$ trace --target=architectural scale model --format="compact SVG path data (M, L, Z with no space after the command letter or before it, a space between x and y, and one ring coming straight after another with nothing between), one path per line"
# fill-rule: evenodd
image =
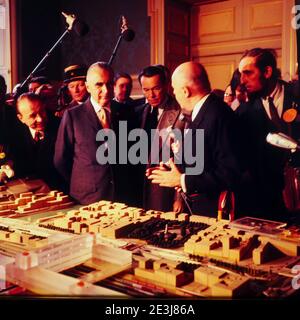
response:
M74 204L68 195L64 195L63 192L53 190L46 194L44 193L40 193L34 194L31 192L22 193L15 198L17 199L6 201L0 202L0 216L8 216L12 217L14 215L34 213L44 211L49 211L67 208Z
M7 279L36 293L44 294L47 287L56 293L60 290L69 294L81 294L74 279L82 281L81 285L91 294L100 293L94 286L99 285L131 295L167 296L234 297L252 296L283 297L295 294L296 290L293 286L295 276L294 267L300 264L300 227L288 227L283 223L246 217L232 222L207 217L170 212L148 211L138 208L129 207L125 204L102 201L86 206L72 208L66 212L50 212L46 217L38 218L34 224L20 219L0 218L0 274L6 274ZM47 272L53 286L40 282L39 277ZM53 280L62 283L63 275L68 289L53 285ZM3 259L3 256L12 258L14 262ZM54 275L59 272L58 279Z

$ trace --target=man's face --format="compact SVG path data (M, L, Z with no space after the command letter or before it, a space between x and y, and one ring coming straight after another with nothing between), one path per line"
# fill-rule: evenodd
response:
M44 107L42 103L38 101L33 102L27 99L22 99L22 100L18 102L18 108L19 112L18 116L19 120L29 127L35 130L40 131L44 131L47 119L47 115Z
M114 94L117 100L124 103L127 101L130 96L132 88L132 84L131 80L127 78L121 77L116 82L114 86Z
M29 83L28 90L29 88L29 92L31 92L35 93L36 89L40 87L41 85L40 83L36 82L31 82L33 83Z
M155 75L151 77L147 77L143 76L141 78L141 86L145 97L150 105L154 107L161 105L166 98L167 94L167 87L161 81L159 75Z
M264 75L260 70L255 64L255 57L245 57L240 61L239 66L239 71L241 74L241 78L240 80L242 85L244 85L248 93L251 94L256 93L262 91L265 87L266 83L266 79Z
M85 81L83 80L76 80L68 83L68 89L70 94L72 98L72 100L74 100L78 102L82 102L85 98L87 94L87 90L86 88Z
M108 70L97 67L93 68L88 74L87 80L86 84L87 90L91 95L94 100L102 107L108 105L113 95L113 75Z

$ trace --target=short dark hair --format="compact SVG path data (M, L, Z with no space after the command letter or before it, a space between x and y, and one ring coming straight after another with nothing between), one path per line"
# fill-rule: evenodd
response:
M230 84L229 84L231 88L231 90L235 92L235 90L239 87L240 83L240 79L241 75L238 69L235 69L235 70L232 75L232 77L230 81Z
M140 72L140 73L138 77L139 82L141 85L141 80L142 76L147 77L152 77L158 75L159 75L160 81L163 83L161 84L165 84L167 83L166 74L164 70L164 69L159 66L149 66L145 68Z
M114 80L114 84L117 84L115 83L119 80L117 79L124 78L129 79L131 82L132 84L132 80L131 76L127 73L123 72L119 72L115 74Z
M31 102L38 102L43 104L43 100L41 96L31 92L27 92L20 95L17 100L16 106L16 110L17 114L20 114L19 109L19 104L22 100L26 99L30 101Z
M275 50L271 48L254 48L250 50L246 50L241 58L241 60L246 57L254 57L255 59L255 64L261 72L264 72L266 67L271 66L273 71L272 74L271 79L277 80L280 76L280 72L278 68L277 67L277 55Z
M171 73L169 68L161 64L155 64L157 65L153 65L155 66L162 69L163 70L165 74L166 80L169 83L171 80Z
M44 76L39 76L35 77L32 77L29 82L29 84L32 83L39 83L40 85L45 84L50 84L50 82L48 78Z

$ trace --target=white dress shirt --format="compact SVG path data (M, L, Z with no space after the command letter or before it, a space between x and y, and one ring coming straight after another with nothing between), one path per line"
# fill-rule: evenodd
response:
M193 109L191 118L193 122L194 121L198 114L201 108L209 96L211 94L207 94L198 101ZM185 174L182 174L181 177L181 187L184 193L188 192L187 191L185 180Z
M270 110L269 106L268 97L269 97L273 98L273 102L277 110L280 119L281 118L282 118L283 109L284 91L284 87L281 83L277 83L276 87L270 95L264 98L261 98L262 102L262 103L269 118L270 120L271 118Z

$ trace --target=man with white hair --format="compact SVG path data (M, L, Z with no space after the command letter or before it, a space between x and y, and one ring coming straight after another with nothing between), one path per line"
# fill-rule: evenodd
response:
M96 62L90 66L87 72L86 85L87 90L90 94L90 98L81 104L65 111L60 126L56 143L54 161L56 167L70 187L69 194L81 204L89 204L97 201L104 200L124 201L126 198L126 192L130 189L127 184L123 185L126 180L126 175L125 166L120 168L110 163L99 163L96 155L98 148L105 145L105 141L96 141L97 132L102 129L111 129L116 132L119 120L119 103L112 101L113 93L113 70L106 62Z

